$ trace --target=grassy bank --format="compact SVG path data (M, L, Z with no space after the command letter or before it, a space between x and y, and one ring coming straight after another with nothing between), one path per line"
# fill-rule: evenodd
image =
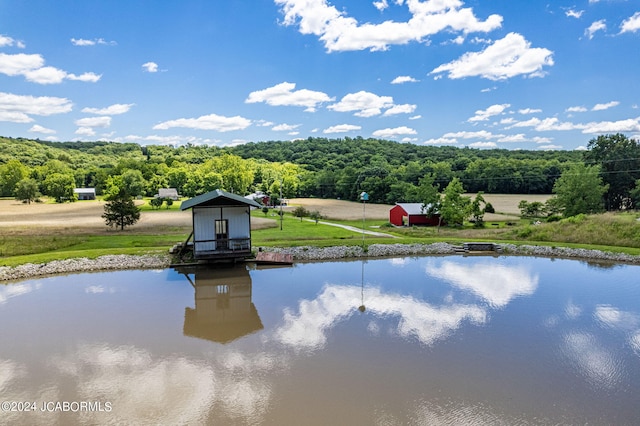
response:
M532 224L531 220L488 222L485 228L477 229L470 226L459 228L431 228L424 227L398 228L385 226L386 221L379 219L366 219L364 229L392 234L395 238L386 238L364 235L364 245L394 243L402 244L444 242L456 244L471 240L484 241L494 241L517 244L534 244L583 248L640 255L640 223L636 220L638 215L630 213L609 213L601 215L581 216L550 223ZM147 254L166 253L172 245L186 239L191 228L183 226L156 225L141 227L134 226L123 231L103 229L88 229L80 227L52 228L19 227L0 234L0 266L14 266L25 263L44 263L56 260L78 257L94 258L105 254ZM319 247L363 245L363 233L298 219L286 213L281 223L278 216L265 216L261 211L254 211L252 215L270 223L270 227L252 230L252 246L278 246L282 247L309 246ZM341 220L332 222L362 229L363 220ZM171 207L170 212L180 213L177 209Z

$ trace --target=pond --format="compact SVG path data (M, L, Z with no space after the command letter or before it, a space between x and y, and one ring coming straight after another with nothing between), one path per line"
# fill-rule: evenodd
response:
M0 424L239 424L286 425L563 424L636 424L640 415L640 266L595 265L577 261L521 257L433 257L300 264L283 268L257 269L244 266L222 269L127 271L56 276L0 285Z

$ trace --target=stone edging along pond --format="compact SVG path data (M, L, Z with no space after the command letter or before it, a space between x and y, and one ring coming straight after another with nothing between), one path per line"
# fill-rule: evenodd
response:
M47 275L94 271L137 269L163 269L169 267L171 260L170 255L105 255L95 259L81 258L53 261L42 264L26 264L13 267L0 267L0 281L15 280ZM456 253L456 246L446 243L434 243L430 244L373 244L368 246L366 252L361 246L337 246L321 248L308 246L283 248L275 247L267 247L255 248L265 251L291 254L295 260L304 261L331 260L349 258L366 258L404 256L433 255L437 254L446 255ZM597 250L527 245L500 244L503 255L520 255L546 257L569 258L608 262L640 264L640 256L607 252Z

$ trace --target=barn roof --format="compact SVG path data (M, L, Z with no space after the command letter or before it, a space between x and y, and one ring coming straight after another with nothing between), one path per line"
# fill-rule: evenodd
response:
M236 194L234 194L218 189L205 193L185 201L181 203L181 210L185 210L197 206L206 204L211 206L222 205L246 205L259 208L262 206L256 202L245 198Z
M426 206L422 203L396 203L396 205L401 207L408 215L423 215L427 214L427 211L428 205Z

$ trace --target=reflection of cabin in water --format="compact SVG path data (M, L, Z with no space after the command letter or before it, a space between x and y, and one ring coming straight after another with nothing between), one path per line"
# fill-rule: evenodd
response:
M194 260L239 259L251 256L251 242L250 207L261 208L259 203L218 189L195 197L181 203L181 210L192 209L192 217L193 229L184 247L192 247ZM189 241L193 236L193 244L189 246Z
M184 328L184 335L208 340L221 343L227 343L241 337L263 329L263 325L256 309L252 301L252 284L249 272L245 266L229 268L193 268L185 270L177 269L184 274L195 289L195 309L187 307L185 311ZM193 280L190 275L189 271L195 276Z

